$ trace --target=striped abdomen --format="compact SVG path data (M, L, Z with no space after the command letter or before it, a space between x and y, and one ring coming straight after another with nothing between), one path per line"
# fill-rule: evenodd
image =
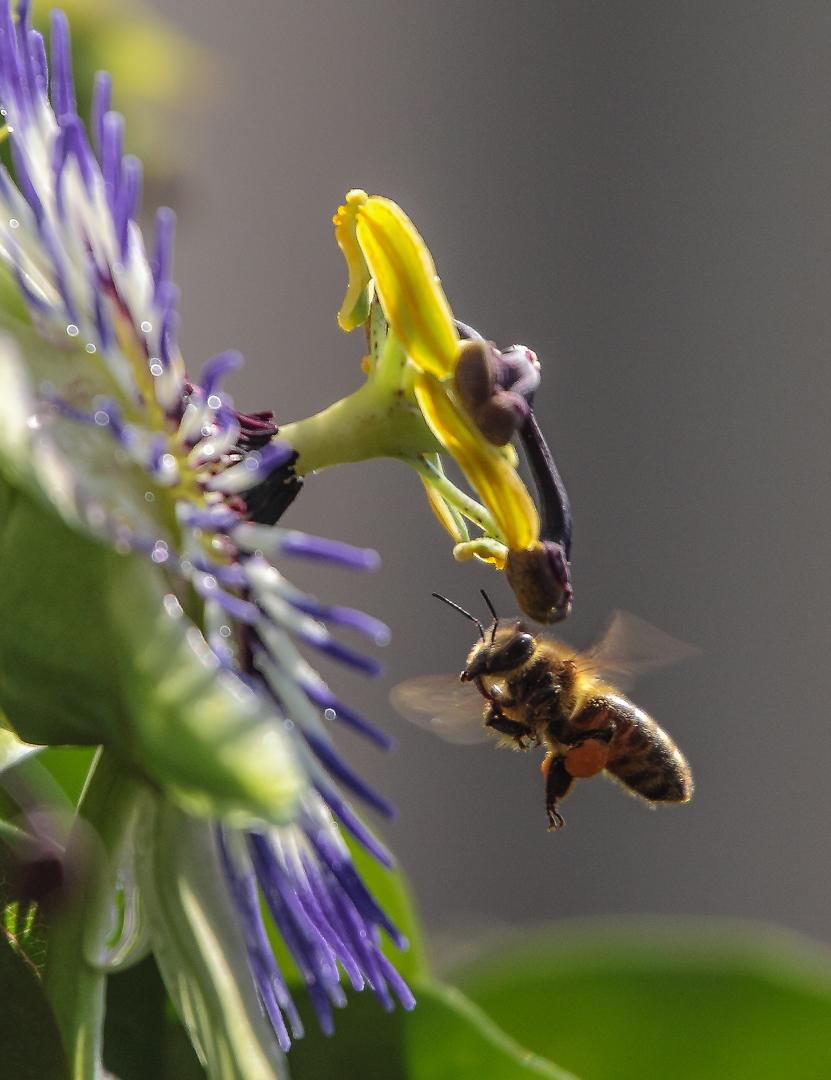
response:
M615 697L605 699L613 708L615 731L609 744L609 755L605 767L606 771L617 778L623 785L650 802L687 802L693 793L693 782L688 764L670 737L644 712L622 697Z

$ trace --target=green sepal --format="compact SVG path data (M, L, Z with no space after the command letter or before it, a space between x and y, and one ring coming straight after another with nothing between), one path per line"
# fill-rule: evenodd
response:
M41 752L41 747L23 742L8 728L6 718L0 714L0 773L16 766L30 757Z
M132 751L149 774L182 809L194 814L222 818L239 827L250 825L258 818L278 824L293 820L296 803L308 783L293 754L293 745L280 720L265 709L262 698L229 672L222 670L196 627L185 616L169 592L166 597L154 567L140 558L112 556L109 602L112 622L124 653L124 693L133 717Z
M0 535L0 703L18 736L28 743L92 745L116 739L125 719L119 685L115 642L107 615L108 564L115 554L69 528L56 516L0 480L0 500L5 507Z
M6 511L0 531L0 704L17 734L26 742L50 745L107 745L189 813L227 817L241 824L260 818L279 823L290 820L304 781L291 753L289 740L276 720L238 680L218 668L200 633L171 597L162 571L136 554L123 555L70 529L63 521L8 485L0 484Z

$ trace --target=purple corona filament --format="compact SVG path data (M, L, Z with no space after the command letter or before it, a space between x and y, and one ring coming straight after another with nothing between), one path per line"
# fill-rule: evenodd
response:
M330 1003L340 1006L345 1003L337 966L339 962L354 989L362 989L366 980L386 1008L392 1008L390 986L407 1009L415 1003L402 980L381 962L377 931L382 928L399 947L407 945L397 929L367 891L346 851L336 844L312 818L303 819L303 842L288 854L280 855L279 850L266 835L249 833L248 849L252 867L276 925L281 931L309 993L324 1032L333 1030Z
M319 561L336 561L346 566L361 570L366 569L375 569L379 564L379 558L376 552L365 549L357 549L343 543L292 532L285 536L281 543L281 549L283 554Z
M154 249L150 264L154 280L156 293L155 298L158 302L160 287L169 280L172 266L174 238L176 217L172 210L163 206L157 211Z
M240 368L243 364L243 357L237 350L228 350L210 359L203 366L197 379L207 398L218 391L222 381L227 374Z
M394 740L384 731L378 728L339 701L322 680L304 680L300 677L298 681L309 699L324 712L328 719L340 719L372 740L385 749L391 749L394 745Z

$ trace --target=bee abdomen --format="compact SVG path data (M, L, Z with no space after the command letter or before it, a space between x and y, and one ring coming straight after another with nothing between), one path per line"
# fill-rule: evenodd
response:
M644 712L627 702L627 707L617 719L617 729L610 743L610 755L605 769L625 786L650 802L687 802L692 795L693 785L688 764L669 736Z

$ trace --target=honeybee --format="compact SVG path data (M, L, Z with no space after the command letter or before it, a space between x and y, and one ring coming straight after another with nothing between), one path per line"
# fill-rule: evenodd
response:
M409 680L394 688L390 696L394 707L405 717L453 742L476 742L495 734L502 745L521 750L542 746L547 751L542 765L545 788L545 806L549 831L565 825L558 806L573 789L575 781L605 772L630 792L651 804L688 802L694 790L688 763L669 735L655 721L618 691L633 676L697 653L633 615L615 612L604 634L592 647L578 654L564 642L548 637L536 637L520 622L501 625L489 598L482 592L495 621L487 630L468 612L439 594L433 594L476 624L481 639L472 647L460 676L431 676Z

